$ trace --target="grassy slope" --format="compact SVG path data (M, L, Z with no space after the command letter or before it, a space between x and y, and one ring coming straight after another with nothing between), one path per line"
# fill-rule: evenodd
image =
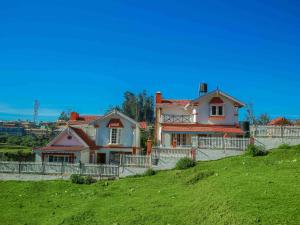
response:
M300 224L300 149L292 149L288 150L277 150L264 157L239 156L211 162L201 162L194 168L184 171L178 171L174 170L160 173L151 177L130 178L109 182L107 187L104 182L99 182L90 186L84 185L77 185L64 181L36 182L0 182L0 200L1 204L0 211L0 224L7 224L110 224L128 225L141 224L206 224L210 225L215 224ZM186 183L202 171L211 171L215 174L192 184Z
M20 146L11 145L0 143L0 152L10 152L12 153L17 152L21 150L24 152L31 152L32 149L28 147Z

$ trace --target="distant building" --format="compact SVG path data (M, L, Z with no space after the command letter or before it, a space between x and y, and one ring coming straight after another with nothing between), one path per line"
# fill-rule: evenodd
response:
M22 127L12 127L0 126L0 134L5 134L17 136L21 136L25 135L25 129Z

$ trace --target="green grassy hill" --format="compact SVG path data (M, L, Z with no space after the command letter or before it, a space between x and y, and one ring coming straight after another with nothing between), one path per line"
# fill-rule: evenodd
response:
M203 224L211 225L224 224L244 225L253 224L279 224L300 225L300 146L290 149L275 150L267 156L260 157L244 156L234 157L216 161L198 163L196 167L183 171L176 170L161 172L153 176L146 177L130 178L107 182L103 181L92 185L76 185L66 181L34 182L0 182L0 224L89 224L112 225L159 224L163 225Z
M12 145L1 143L0 144L0 152L4 152L15 153L19 151L27 152L31 152L32 150L32 148L23 146L16 145Z

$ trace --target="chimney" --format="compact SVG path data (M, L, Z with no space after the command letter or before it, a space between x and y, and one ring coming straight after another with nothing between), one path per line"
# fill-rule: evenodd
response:
M159 90L157 93L156 91L156 102L157 104L162 103L162 94Z
M199 96L203 96L203 95L207 94L208 90L208 86L207 83L200 83L199 88Z
M76 112L71 112L70 115L70 119L71 121L75 121L79 119L79 114Z

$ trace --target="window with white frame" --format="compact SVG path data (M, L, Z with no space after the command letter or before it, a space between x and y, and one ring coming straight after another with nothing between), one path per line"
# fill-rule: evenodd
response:
M224 106L222 105L210 105L210 116L224 116Z
M121 133L121 129L119 128L111 128L110 131L110 144L120 144Z

